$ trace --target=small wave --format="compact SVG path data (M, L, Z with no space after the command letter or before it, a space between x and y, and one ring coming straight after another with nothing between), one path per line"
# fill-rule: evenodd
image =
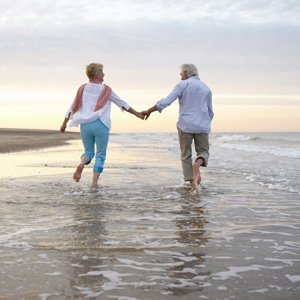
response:
M235 150L247 152L252 152L266 154L271 154L275 156L283 157L296 158L300 158L300 150L296 148L283 148L275 147L271 148L254 146L242 144L236 144L218 143L214 143L213 145L218 147Z
M229 171L230 170L221 169L220 171L224 173L245 176L245 178L251 182L259 185L264 186L272 190L275 190L288 191L288 192L300 194L300 191L298 187L292 186L289 180L285 179L281 179L275 178L271 176L254 174L249 173L245 172ZM219 195L221 192L221 190L218 190Z
M248 174L246 177L246 179L247 179L254 183L258 184L262 186L265 186L270 189L275 190L287 191L293 193L300 193L300 190L295 187L290 186L288 181L284 180L279 180L269 176L265 176L263 177L256 175L252 174Z
M248 141L257 140L261 138L257 136L250 136L238 134L233 134L235 135L223 135L217 138L218 141Z
M285 275L287 279L288 278L291 282L296 283L296 282L300 282L300 275L294 275L287 274Z
M0 246L2 247L9 248L13 248L25 250L29 250L33 248L33 246L28 243L24 241L12 240L8 240L0 239Z
M227 280L233 277L242 278L242 276L238 274L251 271L259 271L263 269L269 269L271 270L279 268L277 266L273 267L255 264L254 265L246 266L228 267L229 270L212 274L212 278L216 280Z

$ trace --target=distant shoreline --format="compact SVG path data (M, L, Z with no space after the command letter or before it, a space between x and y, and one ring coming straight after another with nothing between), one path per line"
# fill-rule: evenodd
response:
M66 144L68 140L80 139L80 134L77 132L68 132L62 133L57 130L22 129L18 129L0 128L0 153L5 153L25 151L33 149L37 149L53 147L62 145Z
M33 149L38 149L45 148L54 147L66 144L69 140L73 140L80 139L80 133L67 131L64 133L62 133L57 130L43 129L29 129L7 128L0 128L0 154L5 153L25 151ZM299 131L289 131L285 132L212 132L212 135L217 134L224 134L228 135L241 134L269 134L267 133L281 134L285 133L298 134L300 133ZM125 134L122 132L117 132L113 133L110 133L110 135L114 135ZM158 132L151 132L150 133L154 134ZM144 133L149 134L149 131ZM175 131L171 133L176 133ZM142 132L138 134L143 134ZM124 133L129 134L131 133Z

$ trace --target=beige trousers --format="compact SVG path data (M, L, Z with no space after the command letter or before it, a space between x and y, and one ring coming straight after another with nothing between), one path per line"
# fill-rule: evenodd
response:
M181 159L183 175L185 181L192 180L194 179L194 175L192 157L192 144L193 140L197 157L196 160L199 158L202 158L204 162L202 166L206 167L208 163L209 155L209 135L205 133L186 133L178 129L178 134L181 153Z

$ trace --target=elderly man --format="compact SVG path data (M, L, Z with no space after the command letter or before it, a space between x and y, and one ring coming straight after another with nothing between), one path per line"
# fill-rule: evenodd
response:
M200 166L207 167L209 156L209 134L211 130L211 122L214 116L212 105L212 94L210 89L198 76L198 72L196 66L192 64L183 64L181 67L181 81L174 88L167 97L160 100L152 107L142 112L146 117L146 121L152 112L157 111L161 112L165 108L171 104L177 99L179 100L179 116L177 124L178 134L181 153L181 158L184 180L190 182L192 190L195 190L197 185L201 183ZM193 139L197 156L194 164L192 161L192 143Z

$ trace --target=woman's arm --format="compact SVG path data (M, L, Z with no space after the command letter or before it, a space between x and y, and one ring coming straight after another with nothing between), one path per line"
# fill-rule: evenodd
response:
M140 112L135 111L132 107L130 107L128 103L123 100L113 91L111 93L110 100L115 104L121 108L121 109L126 111L130 113L143 120L144 120L144 115Z
M60 130L63 134L65 132L67 124L70 118L71 113L68 113L70 114L66 117L65 118L60 128Z
M124 110L130 113L143 120L144 120L145 117L143 113L142 112L138 112L133 109L134 108L129 107L129 109L127 109L124 107L122 107Z

